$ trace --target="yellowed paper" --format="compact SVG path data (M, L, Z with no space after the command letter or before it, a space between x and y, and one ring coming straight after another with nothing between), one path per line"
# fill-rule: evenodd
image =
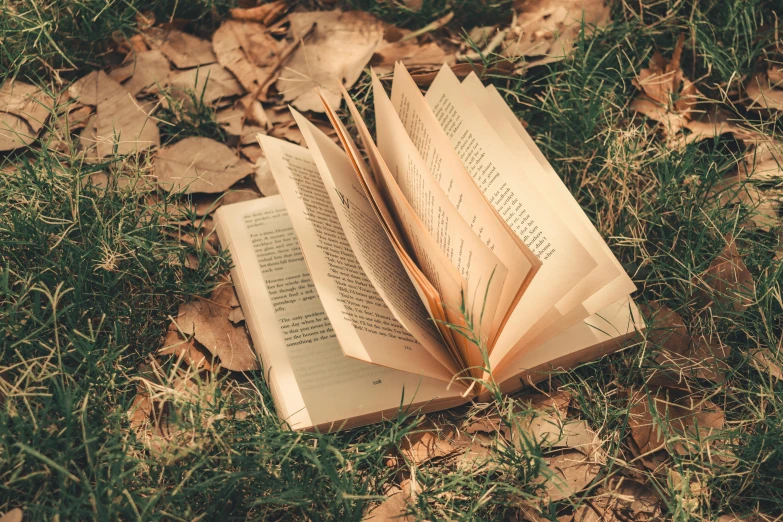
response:
M391 368L449 381L454 374L445 367L400 324L376 291L353 252L344 232L311 153L305 148L268 136L258 136L261 144L299 240L316 289L345 355Z
M479 333L486 338L494 338L495 331L491 328L498 315L497 325L505 317L510 300L505 301L505 308L496 313L507 277L508 269L462 217L431 173L409 137L377 76L373 72L372 76L378 148L393 177L388 183L396 182L402 194L439 248L467 282L470 293L467 300L477 317L483 313ZM518 281L518 287L512 290L514 296L519 291L522 281ZM516 261L524 263L526 259L520 254Z
M511 353L539 343L554 336L580 321L636 290L635 286L580 206L495 88L491 86L485 88L475 74L470 74L463 82L463 86L509 149L514 152L520 164L529 165L539 164L540 172L536 179L549 204L559 215L597 264L595 268L562 298L518 341Z
M231 251L235 267L232 274L255 346L264 362L264 369L279 413L295 430L377 413L403 405L456 396L457 390L448 391L444 382L363 362L344 356L312 281L292 225L280 195L222 207L216 213L217 228L222 244Z
M563 221L550 206L535 180L540 170L538 163L531 165L520 165L448 67L444 65L425 97L465 167L492 204L511 228L533 251L543 263L500 335L490 356L492 368L509 353L520 338L538 322L541 317L589 273L597 264Z
M499 332L541 264L529 248L511 230L479 189L463 165L418 87L403 65L399 61L395 66L392 86L391 101L402 125L427 166L433 178L445 192L447 197L470 227L474 235L490 248L508 269L505 285L498 301L498 309L492 327L492 333ZM488 343L491 349L495 339L493 335Z
M409 332L454 376L460 369L450 353L397 255L379 219L368 200L347 154L317 127L295 110L291 109L297 123L316 165L347 240L368 279L400 324ZM364 360L373 360L369 352ZM389 331L389 335L395 335L394 331Z

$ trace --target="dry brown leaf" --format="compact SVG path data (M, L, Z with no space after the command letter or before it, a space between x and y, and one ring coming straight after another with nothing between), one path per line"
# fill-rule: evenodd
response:
M189 137L158 151L154 163L154 173L160 186L168 191L181 191L185 193L218 193L226 190L239 180L252 174L255 170L252 164L236 156L233 151L223 144L211 139L202 137Z
M256 143L250 145L244 146L240 149L240 152L243 157L252 163L256 164L256 169L258 169L258 160L264 157L263 151L260 146Z
M37 87L17 80L6 80L0 88L0 114L10 114L23 119L30 128L33 134L37 134L44 126L54 105L54 99Z
M247 8L234 8L230 10L231 17L237 20L250 21L259 22L267 26L273 23L287 8L286 2L280 0L269 2L259 6Z
M163 345L157 352L162 355L173 354L176 358L180 358L185 362L193 367L210 371L215 367L212 364L213 357L211 353L202 346L197 343L193 337L185 339L181 335L177 330L175 325L172 324L169 329Z
M35 141L37 134L32 132L29 126L24 119L8 113L0 113L0 151L6 151L13 150L31 143Z
M411 499L410 495L405 488L400 488L394 486L387 488L386 495L387 499L377 505L370 507L366 510L362 519L363 522L389 522L393 521L406 522L414 522L416 518L406 514L408 510L408 505Z
M746 174L753 177L753 179L762 181L779 182L783 177L783 142L775 140L762 140L754 143L754 146L749 149L744 158L744 169Z
M783 380L783 372L774 355L768 348L759 348L750 352L750 361L756 370L760 372L768 375L776 381Z
M218 63L232 72L247 92L255 92L272 73L280 53L286 45L270 36L265 27L258 23L227 20L218 29L214 34L212 43Z
M492 448L494 444L494 438L483 433L477 433L470 437L463 435L469 441L467 445L458 456L456 460L456 468L461 471L474 471L487 465L491 462Z
M632 101L630 108L655 120L664 123L664 128L672 135L679 131L691 118L699 94L695 85L685 77L680 65L683 45L685 40L683 35L678 40L671 59L667 62L659 52L655 52L648 67L639 71L637 78L633 83L644 93Z
M156 121L149 115L154 108L152 104L137 102L133 96L118 83L101 70L89 74L76 82L69 88L70 95L85 105L96 105L96 114L85 127L80 137L87 148L94 145L97 158L103 158L114 154L129 154L160 146L160 136Z
M636 444L640 453L645 454L652 451L656 451L663 448L665 440L658 425L654 422L649 403L651 399L657 410L661 406L657 399L658 389L651 391L650 396L639 390L631 395L631 406L628 420L632 438Z
M601 465L596 463L579 451L569 450L562 453L546 459L548 467L552 473L552 477L547 480L545 487L546 494L549 500L556 501L570 497L587 487L597 476L601 469Z
M780 89L781 85L770 81L770 77L766 74L761 73L756 75L750 79L746 87L746 93L750 102L749 109L766 109L783 110L783 89Z
M231 302L236 299L232 285L223 285L214 291L210 299L200 299L181 305L176 320L180 330L187 335L191 335L214 355L219 358L222 367L234 371L243 371L259 369L259 365L248 336L243 327L237 327L232 324L228 317L232 309Z
M663 515L661 501L652 489L636 481L623 478L615 483L599 490L599 494L583 505L574 513L573 522L611 522L644 521L661 520Z
M216 59L210 42L181 31L174 29L167 30L159 28L151 28L143 34L150 48L160 50L178 69L186 69L215 63Z
M309 41L294 51L276 84L277 90L300 111L324 112L319 96L313 92L313 87L320 86L329 105L335 110L339 108L341 100L340 85L350 88L358 79L384 35L380 22L370 14L358 11L345 12L336 10L325 12L305 12L289 14L292 38L296 40L317 23Z
M724 249L713 261L708 269L703 275L694 277L693 284L696 288L695 293L704 306L708 306L715 301L722 306L731 307L737 312L745 310L752 302L755 289L753 278L744 263L737 249L736 242L729 237L728 244Z
M228 134L236 138L233 143L239 142L242 145L248 145L256 143L258 134L266 134L265 128L250 124L243 121L246 110L242 105L235 105L231 107L219 110L216 114L216 120L224 129Z
M732 133L738 140L750 140L757 139L759 135L755 131L742 127L732 115L715 104L711 103L706 110L698 110L694 109L691 114L692 119L685 122L684 128L688 129L691 133L681 138L676 145L683 146L691 143L713 138L728 133Z
M378 75L391 73L396 62L402 62L411 73L419 73L425 70L432 71L438 71L444 63L452 65L456 62L453 54L449 55L444 49L435 42L420 44L411 40L407 40L384 45L378 48L374 53L369 63Z
M517 13L516 22L507 33L502 55L512 59L542 56L551 61L562 59L570 53L584 23L585 32L588 36L598 29L605 27L610 20L610 10L603 0L570 0L555 2L548 0L518 0L514 6Z
M171 77L169 91L173 97L182 101L187 104L191 102L190 93L195 94L196 98L205 104L209 104L242 94L244 91L241 85L230 72L218 64L211 64L206 66L179 72Z
M258 158L255 164L255 169L254 180L257 187L264 196L270 196L280 194L267 159L263 156Z
M19 508L14 508L4 514L4 515L0 516L0 522L22 522L23 518L23 511Z
M154 50L141 53L132 53L121 66L111 71L108 75L117 82L123 83L123 87L134 96L146 91L157 92L160 87L168 86L170 71L170 63L160 50Z

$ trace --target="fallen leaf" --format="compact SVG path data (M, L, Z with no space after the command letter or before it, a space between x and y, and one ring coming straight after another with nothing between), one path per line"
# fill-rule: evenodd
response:
M4 514L0 518L0 522L22 522L23 518L23 511L19 508L14 508Z
M695 142L716 137L724 134L731 133L739 140L752 140L758 137L758 133L750 129L745 128L738 124L738 119L726 111L722 109L715 103L711 103L706 110L700 110L694 109L691 114L691 119L684 124L684 128L688 129L690 133L679 140L677 145L682 146Z
M778 363L777 364L776 358L768 348L759 348L749 352L750 354L750 361L754 368L761 373L765 373L771 377L776 381L783 380L783 371Z
M552 61L561 59L569 54L583 26L587 37L596 30L607 26L610 18L610 8L601 0L569 0L554 2L547 0L527 0L515 2L516 18L514 25L509 28L503 47L502 56L515 60L524 57L545 57Z
M134 96L146 91L155 92L160 88L168 85L170 70L170 65L168 60L159 49L141 53L134 53L119 67L110 72L109 76L116 81L123 83L123 87Z
M779 182L783 177L783 142L775 140L754 141L754 146L749 149L744 158L743 164L745 173L750 177L756 180L774 182Z
M179 72L171 77L169 91L173 97L186 103L191 103L191 93L202 103L209 104L242 94L244 91L241 85L230 72L218 64L212 64L206 66Z
M119 84L102 71L98 71L89 74L72 85L69 90L72 96L87 105L96 105L96 114L85 127L81 135L82 140L90 145L94 144L97 158L103 158L116 153L122 155L142 151L160 145L160 136L156 121L149 116L153 108L153 104L137 102L134 97Z
M648 395L642 391L632 392L630 401L631 405L628 421L631 432L631 435L641 454L645 454L649 452L658 450L663 448L665 440L660 428L654 420L650 407L650 400L658 410L661 406L657 400L658 388ZM657 411L659 417L662 411Z
M396 487L389 487L386 492L386 500L366 510L362 519L363 522L388 522L392 521L407 522L414 522L416 518L407 514L408 510L408 506L411 499L410 495L403 489Z
M219 358L222 367L234 371L255 370L259 368L258 361L244 327L237 327L232 324L228 317L232 308L231 303L235 298L233 287L225 284L216 289L209 299L200 299L181 305L176 320L180 330L187 335L192 336L215 356Z
M0 114L17 116L25 121L33 134L37 134L42 129L51 113L54 103L53 98L36 86L15 80L6 80L0 88Z
M243 122L244 117L246 110L242 105L235 105L231 107L219 110L216 114L216 120L224 129L229 135L236 138L233 143L239 142L242 145L249 145L257 142L257 134L266 134L266 128Z
M163 345L157 352L162 355L173 354L176 358L180 358L185 362L193 367L210 371L214 368L212 362L213 357L211 353L202 346L197 343L193 337L184 339L177 330L175 325L172 325L173 329L170 327Z
M285 44L270 36L265 27L258 23L226 20L213 35L213 48L219 64L231 71L247 92L255 92L267 79L271 75Z
M143 34L151 49L160 50L178 69L186 69L215 63L217 59L213 52L211 43L184 32L174 29L167 30L159 28L151 28Z
M181 191L185 193L218 193L226 190L239 180L255 172L254 166L248 162L237 157L231 149L221 143L205 137L189 137L158 151L154 161L153 171L160 186L168 191Z
M230 10L231 17L238 20L259 22L267 26L274 22L287 8L286 2L278 0L278 1L269 2L259 6L247 8L234 8Z
M492 449L494 442L494 438L483 433L477 433L469 437L465 435L469 441L467 445L457 457L456 462L456 469L460 471L474 471L487 465L491 462Z
M324 12L305 12L289 14L292 39L297 40L315 23L315 29L309 41L294 51L276 84L277 90L300 111L324 112L319 96L313 92L313 87L320 86L330 107L337 111L341 103L340 84L348 89L356 82L383 38L382 26L376 18L364 12L335 10Z
M258 160L264 157L263 151L260 146L256 143L245 146L243 146L240 150L241 155L246 159L252 163L257 164ZM256 165L257 170L259 165Z
M232 309L228 317L231 322L237 325L245 321L245 317L241 308L242 307L237 307Z
M686 78L680 66L680 60L685 39L683 34L677 42L671 59L667 62L660 53L656 51L650 61L649 67L641 70L633 83L644 93L632 101L630 108L660 122L665 123L665 128L670 134L674 134L682 128L691 118L699 94L694 83Z
M0 113L0 151L7 151L16 149L34 142L37 137L37 133L33 133L29 126L24 119L8 113Z
M762 73L756 75L750 79L746 87L746 93L750 102L749 109L766 109L783 110L783 90L776 88L780 86L770 82L770 78L766 74Z
M592 461L581 452L573 450L569 450L555 456L546 459L548 467L552 474L545 486L546 495L550 501L556 501L571 497L589 485L601 471L601 465Z
M396 62L402 62L410 73L419 73L425 71L439 71L445 62L451 66L456 62L453 54L449 54L439 45L435 42L431 42L421 45L414 41L407 41L401 41L381 46L375 51L369 63L376 73L380 75L391 73Z
M724 307L732 307L737 313L745 310L752 302L755 289L753 278L744 263L737 249L736 242L729 237L728 244L724 249L713 261L708 269L703 275L694 277L692 282L695 288L695 294L704 306L708 306L714 302Z
M279 194L279 191L276 185L268 160L263 156L258 158L255 164L255 169L254 180L257 187L264 196L270 196Z

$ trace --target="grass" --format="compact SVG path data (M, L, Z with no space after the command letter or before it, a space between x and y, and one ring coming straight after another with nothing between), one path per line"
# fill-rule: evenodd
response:
M389 467L386 455L419 428L416 415L334 435L292 433L279 425L262 375L201 375L202 386L193 391L176 386L185 370L169 359L158 369L149 361L179 303L210 292L229 261L168 240L162 223L175 212L170 200L140 198L116 182L120 173L143 177L149 167L143 158L115 158L98 165L85 163L77 154L60 155L32 149L5 156L0 177L0 511L22 506L28 520L361 520L365 504L380 497L383 484L411 472L407 466ZM731 451L736 459L726 463L703 451L673 456L667 467L702 489L680 484L669 474L641 473L665 501L664 518L676 520L714 520L723 513L783 512L783 391L780 383L752 365L747 351L766 346L778 357L783 330L782 265L774 256L780 236L740 225L755 212L751 207L720 207L710 189L735 166L744 146L727 135L672 151L647 123L631 118L632 79L656 49L668 56L680 34L687 34L683 67L705 93L716 94L759 67L759 60L773 49L775 2L660 2L615 7L611 26L590 39L579 41L572 57L513 78L489 78L501 89L639 286L638 302L660 301L681 314L692 336L715 335L732 347L726 379L714 382L687 377L692 391L708 396L726 412L726 429L715 435L716 447ZM55 70L65 80L102 64L115 31L130 33L136 12L153 10L159 18L189 18L194 30L208 31L229 6L221 2L53 2L5 2L0 10L1 63L3 75L42 78ZM654 391L648 383L661 347L651 340L553 378L542 389L564 388L574 396L570 415L584 418L605 442L610 462L588 491L545 507L544 517L552 520L594 497L608 481L630 474L628 390ZM493 453L493 472L456 471L449 459L428 462L414 471L422 490L413 509L421 520L514 520L523 501L540 498L544 448L535 443ZM757 286L752 305L742 313L719 303L705 308L693 282L723 249L727 233L732 233ZM142 374L157 373L151 401L171 404L164 413L177 428L176 447L149 452L128 419ZM372 11L394 22L418 28L460 4L442 0L415 14L395 3L375 3ZM170 139L215 133L212 116L195 105L195 112L172 110ZM779 136L780 125L774 115L747 112L729 95L724 106L771 136ZM529 409L521 400L505 397L485 406L481 414L494 412L509 422ZM457 426L480 411L478 406L455 411L450 420ZM678 436L664 417L656 422L670 445ZM85 181L95 172L108 173L108 189ZM189 254L200 259L197 270L183 267Z

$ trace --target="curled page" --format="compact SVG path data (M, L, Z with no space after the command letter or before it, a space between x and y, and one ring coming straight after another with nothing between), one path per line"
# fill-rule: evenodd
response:
M535 326L528 331L517 343L512 353L540 343L635 291L635 286L583 210L493 85L485 88L473 72L462 82L463 86L509 149L523 165L540 165L541 172L537 179L548 202L596 262L595 268L552 307Z
M425 96L439 122L464 165L478 186L505 221L539 258L543 264L515 309L499 337L489 358L492 368L508 354L523 335L538 323L542 316L588 274L597 264L563 221L549 205L536 180L540 173L539 164L521 165L508 149L450 69L444 65Z
M364 192L347 154L326 135L297 111L291 110L312 155L337 215L346 238L365 273L375 289L403 327L409 332L444 366L454 375L459 372L459 368L442 339L440 334L412 283ZM368 352L365 360L372 360L372 347L363 347Z
M478 237L453 204L430 172L428 167L411 140L378 78L373 72L372 77L378 149L393 177L388 183L396 183L402 195L411 207L439 248L467 282L469 292L466 300L478 320L476 326L479 334L486 339L494 338L496 331L492 328L496 316L500 316L497 323L501 322L507 311L508 302L504 303L506 308L496 313L508 274L508 268L482 239ZM515 261L524 263L526 259L520 255Z
M402 125L427 166L433 181L445 191L446 196L470 227L473 234L489 248L508 269L505 285L498 301L498 309L491 330L495 335L491 336L488 345L491 352L496 336L501 330L540 266L541 262L504 221L475 183L465 168L413 79L401 62L396 62L392 86L391 101Z
M466 280L454 266L448 256L442 252L438 244L428 231L401 191L379 151L359 113L349 96L344 91L344 97L357 127L372 167L372 175L364 179L364 183L376 205L385 209L382 213L385 219L391 219L394 223L394 227L401 232L403 242L417 266L426 277L442 299L447 320L450 324L461 328L465 328L462 309L470 290ZM463 335L455 334L453 338L464 368L471 368L471 375L480 376L486 364L480 347L470 342Z
M345 355L384 366L449 381L455 374L443 365L400 324L373 286L356 257L346 237L325 185L310 152L305 148L268 136L258 137L288 211L317 290L341 347Z

